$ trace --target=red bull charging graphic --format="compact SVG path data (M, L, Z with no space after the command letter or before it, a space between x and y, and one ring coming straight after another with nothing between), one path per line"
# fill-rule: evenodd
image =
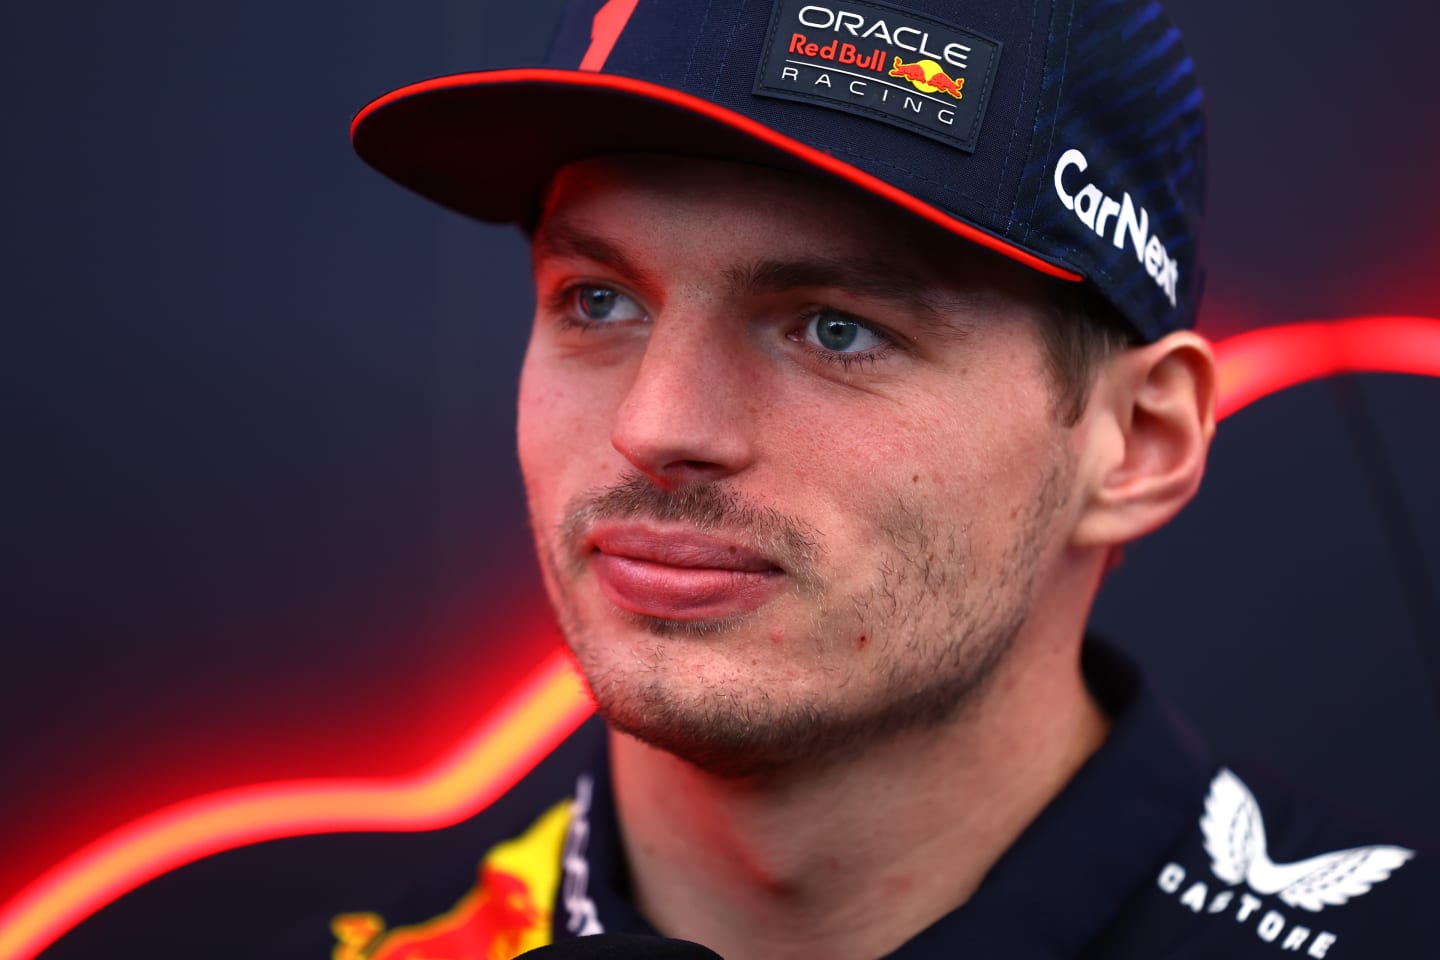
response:
M341 914L332 920L330 929L336 940L330 960L507 960L551 942L552 907L559 884L561 849L571 813L571 802L556 803L521 836L498 845L487 854L478 869L478 882L444 913L414 925L387 928L386 918L370 911Z
M945 93L957 100L963 99L964 78L952 79L937 62L927 59L906 64L899 56L895 56L889 76L908 80L916 89L928 94Z

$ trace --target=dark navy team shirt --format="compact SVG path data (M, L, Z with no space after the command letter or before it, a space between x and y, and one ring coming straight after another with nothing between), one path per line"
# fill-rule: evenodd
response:
M971 899L890 954L892 960L936 960L940 958L1130 960L1440 957L1440 938L1431 915L1440 910L1438 848L1337 814L1326 805L1303 799L1249 767L1224 767L1124 656L1098 643L1088 643L1083 664L1092 690L1114 721L1109 738L991 870ZM153 881L107 907L41 954L42 960L86 960L104 957L328 960L336 943L329 924L338 914L374 910L394 926L424 922L449 910L476 884L478 863L495 844L522 833L538 815L585 784L570 820L569 849L552 916L557 940L586 929L620 933L655 933L628 901L629 886L608 779L604 725L591 721L489 810L455 827L418 834L349 834L275 841L201 860Z

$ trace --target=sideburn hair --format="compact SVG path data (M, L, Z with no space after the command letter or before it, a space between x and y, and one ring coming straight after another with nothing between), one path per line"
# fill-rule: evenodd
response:
M1065 427L1075 426L1082 415L1100 367L1113 354L1141 344L1142 340L1115 308L1105 300L1088 284L1052 280L1049 284L1049 308L1041 314L1040 330L1052 381L1054 408L1058 421Z

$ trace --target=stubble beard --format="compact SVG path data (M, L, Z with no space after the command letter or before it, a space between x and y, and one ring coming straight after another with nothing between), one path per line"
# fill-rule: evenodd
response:
M555 535L536 538L553 606L567 642L585 676L601 715L612 727L725 779L756 779L830 766L899 737L952 723L983 696L1030 614L1037 574L1053 516L1064 503L1069 461L1060 456L1047 472L992 572L977 570L965 528L937 522L921 503L898 499L879 517L874 582L853 595L835 596L821 575L823 550L815 531L789 517L750 506L714 484L668 494L638 475L574 501ZM804 638L828 664L857 637L866 637L876 656L851 671L840 686L867 684L872 688L860 698L783 697L739 675L697 690L690 683L682 690L661 663L666 643L703 643L745 629L752 616L689 622L623 615L657 640L654 647L624 662L592 653L601 644L567 588L586 566L576 543L588 526L601 518L688 522L703 531L737 535L777 558L795 583L794 592L814 610Z

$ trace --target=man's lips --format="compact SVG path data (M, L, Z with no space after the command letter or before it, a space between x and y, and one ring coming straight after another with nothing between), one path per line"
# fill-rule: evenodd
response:
M599 586L608 599L618 607L634 614L669 620L703 620L732 616L753 610L783 590L787 579L784 570L769 558L735 542L690 531L666 531L634 526L603 526L593 531L586 541Z

